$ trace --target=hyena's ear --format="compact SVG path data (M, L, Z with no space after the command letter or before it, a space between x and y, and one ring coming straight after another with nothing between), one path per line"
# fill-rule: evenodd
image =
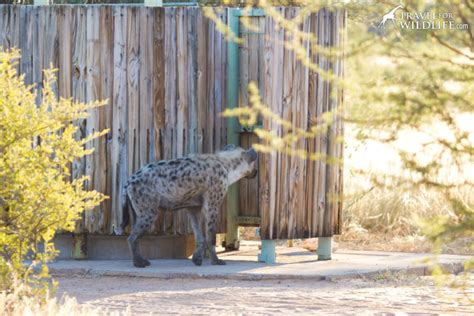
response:
M257 160L258 155L254 148L251 148L246 151L245 150L244 156L246 161L249 162L249 163L254 161Z
M233 150L237 148L237 146L233 144L227 144L223 149L223 151L229 151Z

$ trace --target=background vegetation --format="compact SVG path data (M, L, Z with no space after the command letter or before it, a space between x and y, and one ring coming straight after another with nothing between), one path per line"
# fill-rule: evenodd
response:
M102 194L94 191L86 191L84 187L87 177L71 180L69 165L74 161L93 151L84 148L84 144L106 132L89 135L84 139L79 139L76 135L77 127L72 122L88 117L87 111L105 103L99 101L88 104L74 102L70 99L58 98L50 87L55 79L52 69L45 71L45 82L41 91L24 84L24 76L17 74L15 61L20 57L18 50L8 52L0 52L0 238L0 291L10 291L17 287L29 289L34 293L45 294L49 286L47 262L54 258L56 252L52 240L56 232L61 230L71 231L82 212L97 205L106 197Z

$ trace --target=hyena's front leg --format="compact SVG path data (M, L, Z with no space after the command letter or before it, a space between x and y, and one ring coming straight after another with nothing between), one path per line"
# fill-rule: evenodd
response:
M217 227L217 223L219 208L217 203L209 203L205 209L204 211L206 223L206 241L208 249L210 254L211 264L216 265L225 265L225 261L218 258L215 250Z
M193 263L198 266L202 265L204 246L205 248L205 241L201 227L200 221L200 217L201 207L197 208L188 208L188 213L191 221L191 225L194 232L196 247L192 259Z

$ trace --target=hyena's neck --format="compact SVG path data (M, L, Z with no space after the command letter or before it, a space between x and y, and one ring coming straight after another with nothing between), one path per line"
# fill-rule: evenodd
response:
M220 162L224 165L228 172L227 177L228 186L238 181L244 177L246 172L245 164L244 160L240 157L235 157L230 156L224 157L220 156L222 157L219 157Z
M229 168L228 171L228 181L229 185L230 185L238 181L244 177L246 172L245 166L243 162L242 162L235 168Z

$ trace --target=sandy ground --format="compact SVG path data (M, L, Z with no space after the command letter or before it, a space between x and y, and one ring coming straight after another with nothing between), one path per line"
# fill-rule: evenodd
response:
M167 280L132 277L76 277L57 277L59 283L58 296L66 294L75 297L79 303L95 307L105 308L111 311L122 311L129 307L133 315L180 314L191 314L195 315L212 314L340 314L411 313L427 315L440 314L473 315L474 308L458 290L434 287L431 277L390 277L373 280L347 280L334 282L322 281L318 282L298 281L238 281L191 279L173 279ZM472 283L470 284L471 298L474 293Z

